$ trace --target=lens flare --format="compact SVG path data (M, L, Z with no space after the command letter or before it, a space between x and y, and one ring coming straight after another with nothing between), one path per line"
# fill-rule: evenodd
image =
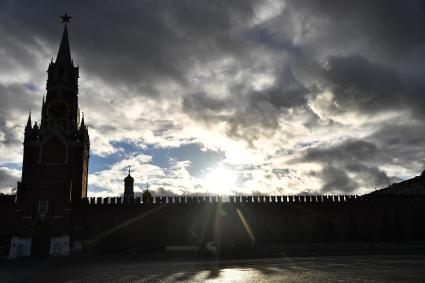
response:
M231 190L234 189L236 180L236 173L231 170L220 165L220 166L210 171L205 178L205 186L211 193L216 194L224 195L226 194L230 194Z

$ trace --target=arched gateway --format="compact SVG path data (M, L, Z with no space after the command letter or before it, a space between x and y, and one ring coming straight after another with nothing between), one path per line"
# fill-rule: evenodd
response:
M49 224L44 222L40 222L35 225L33 230L32 237L31 255L34 256L48 256L49 254L50 248L51 232L51 228Z

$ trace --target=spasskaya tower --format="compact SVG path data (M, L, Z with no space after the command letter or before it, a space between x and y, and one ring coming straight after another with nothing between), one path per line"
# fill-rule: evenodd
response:
M80 234L81 227L78 209L82 199L87 196L87 182L90 142L87 128L84 122L84 117L80 118L80 113L78 105L78 90L79 68L75 67L71 55L68 34L69 15L65 14L62 18L64 25L63 34L55 62L50 62L47 72L48 76L46 88L47 92L46 99L43 98L40 124L32 123L30 114L25 128L22 173L22 179L18 183L14 225L13 229L9 257L17 257L31 255L47 255L51 254L68 255L71 250L81 250Z
M90 145L88 131L84 123L84 117L80 118L80 111L78 105L78 88L79 68L74 66L71 54L68 33L69 16L66 15L62 17L64 24L63 34L55 62L50 62L47 72L48 76L46 88L47 92L46 99L43 100L40 125L32 124L30 115L25 130L24 149L21 187L18 193L18 200L25 192L25 184L69 183L71 202L77 202L82 198L87 196L87 183L89 152Z

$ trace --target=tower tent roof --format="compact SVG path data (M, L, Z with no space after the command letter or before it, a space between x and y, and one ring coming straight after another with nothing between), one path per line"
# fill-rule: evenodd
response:
M72 64L72 61L70 47L68 36L68 32L67 25L65 24L61 41L57 56L55 63L64 64L62 65Z
M32 126L31 117L31 111L29 111L29 114L27 122L25 129L26 130L31 130Z

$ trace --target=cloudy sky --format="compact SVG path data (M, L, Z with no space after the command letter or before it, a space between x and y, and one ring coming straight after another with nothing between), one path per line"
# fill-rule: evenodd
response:
M30 108L33 119L39 121L42 98L45 94L46 72L49 61L56 56L63 27L59 17L66 12L72 16L69 32L73 60L80 66L79 94L80 108L85 114L91 140L89 195L117 195L123 193L123 179L128 165L132 166L136 192L144 189L148 180L151 189L161 194L255 194L362 194L420 174L425 168L425 8L424 1L280 1L270 0L124 1L38 1L0 0L0 191L9 192L21 175L23 130Z

